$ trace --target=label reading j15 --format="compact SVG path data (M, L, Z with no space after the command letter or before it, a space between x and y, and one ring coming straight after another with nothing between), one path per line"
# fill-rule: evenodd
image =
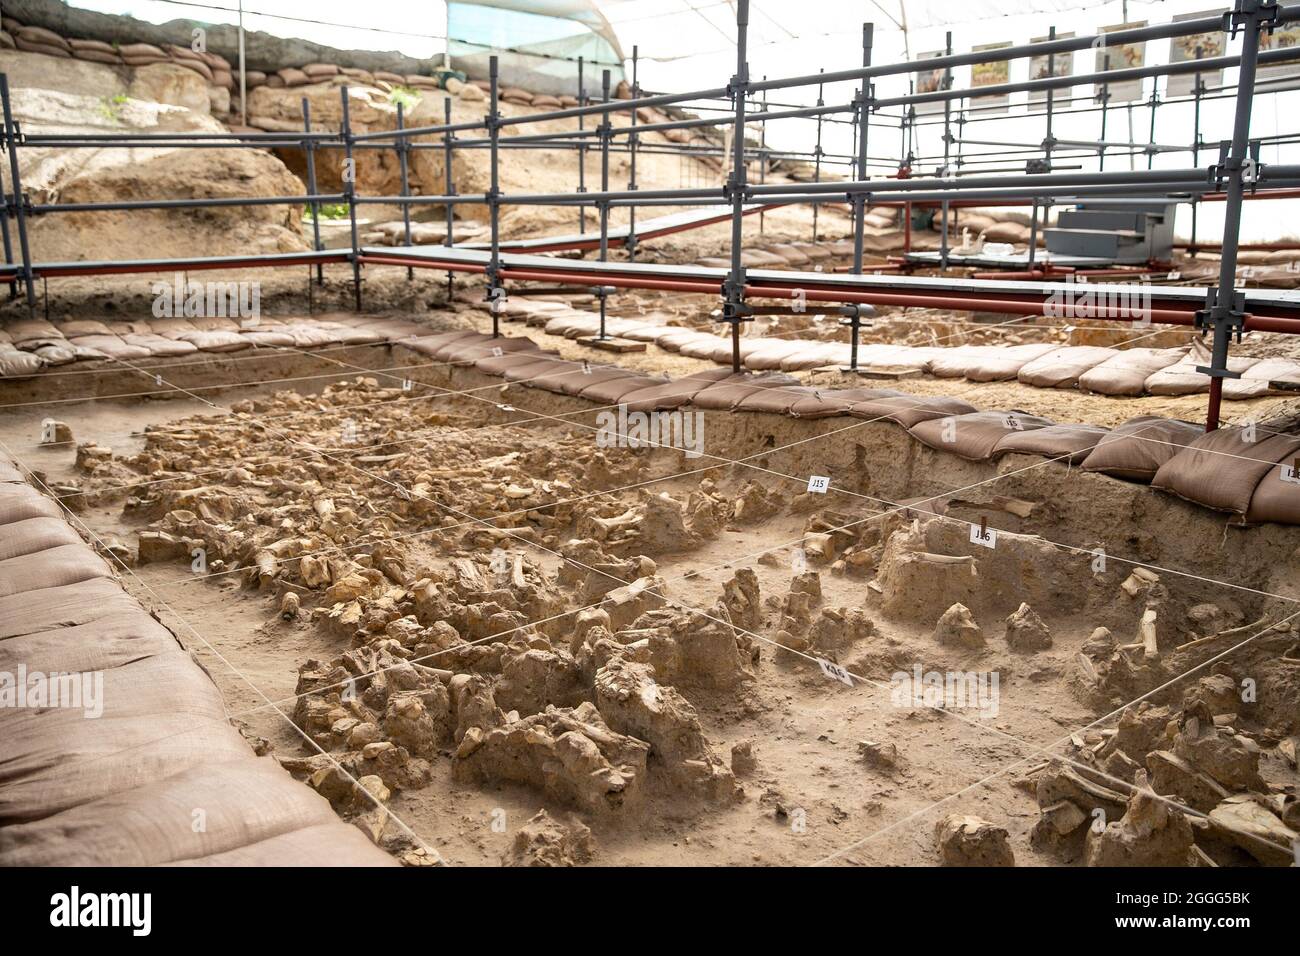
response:
M825 494L829 488L830 480L828 476L810 476L807 489L808 493L820 493Z

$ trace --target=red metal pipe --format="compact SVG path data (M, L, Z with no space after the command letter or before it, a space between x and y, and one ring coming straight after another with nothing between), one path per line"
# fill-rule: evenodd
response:
M1210 385L1209 400L1207 412L1206 433L1211 432L1217 429L1219 425L1222 394L1222 377L1212 377Z
M957 311L980 311L1039 316L1043 314L1044 303L1041 297L1007 294L994 298L968 296L958 293L939 295L922 291L866 291L808 288L764 283L745 287L746 297L789 299L800 297L815 301L857 303L911 307L945 308ZM583 285L605 285L713 295L720 294L720 283L707 280L671 280L577 272L555 272L525 269L502 269L501 277L523 281L562 282ZM385 256L364 256L363 262L483 273L484 266ZM1300 334L1300 319L1269 315L1251 314L1246 317L1245 330ZM1188 326L1194 325L1194 309L1163 308L1146 310L1145 314L1154 323ZM1092 308L1076 318L1127 321L1133 318L1125 308Z
M636 288L693 293L720 295L722 286L721 281L715 283L678 280L644 279L632 277L594 275L574 278L574 274L515 269L502 269L499 274L502 278L526 281L567 281L590 285L609 285L622 288Z
M288 258L269 263L261 261L254 257L228 259L220 262L187 261L182 265L163 266L156 263L127 263L117 264L109 263L82 267L74 266L61 266L46 273L37 267L33 276L65 277L174 272L179 270L198 271L226 270L245 267L256 268L272 268L284 266L313 265L319 262L347 262L348 252L340 252L337 257L306 256L299 258Z

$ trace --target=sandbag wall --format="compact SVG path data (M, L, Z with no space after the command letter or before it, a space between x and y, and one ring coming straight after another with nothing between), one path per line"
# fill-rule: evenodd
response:
M1096 346L1062 346L1046 343L999 346L923 346L860 344L857 361L862 368L913 368L938 377L984 382L1016 380L1032 387L1073 388L1109 396L1182 395L1208 392L1211 378L1195 370L1211 363L1208 348L1198 340L1186 348L1141 348L1119 349ZM847 343L755 336L740 339L741 365L755 371L796 371L850 363L850 347ZM731 365L733 348L730 338L708 332L665 325L651 321L613 317L605 320L608 334L637 341L645 341L686 356ZM1233 357L1229 365L1242 376L1224 381L1223 398L1242 401L1271 393L1270 380L1300 381L1300 362L1290 359ZM547 333L573 338L598 332L599 317L554 303L525 303L507 307L504 313L542 326Z
M675 379L613 366L571 361L543 352L527 337L494 338L484 333L460 331L423 336L402 344L438 363L475 366L477 371L529 387L581 398L605 407L625 406L629 412L666 411L687 406L740 413L758 411L809 419L842 416L895 422L921 443L971 461L992 461L1008 454L1036 455L1122 480L1147 483L1200 506L1224 512L1248 522L1300 523L1300 437L1286 424L1223 428L1208 434L1194 423L1140 415L1113 430L1089 425L1063 424L1019 411L981 411L962 399L912 396L893 389L823 389L801 384L795 377L777 372L733 374L729 369L712 369Z
M219 689L174 636L121 587L110 568L65 520L58 505L26 482L12 462L0 458L0 701L6 692L16 695L19 674L28 690L57 675L66 675L58 704L16 698L0 708L0 865L137 866L168 864L235 865L396 865L357 829L340 821L324 798L291 778L271 756L257 757L228 720ZM67 688L80 687L78 706L68 706Z

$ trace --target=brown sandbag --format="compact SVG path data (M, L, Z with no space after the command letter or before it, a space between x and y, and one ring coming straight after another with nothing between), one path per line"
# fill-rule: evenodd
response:
M293 87L310 84L312 81L310 77L299 69L293 68L283 68L277 71L277 74L287 87Z
M288 832L254 844L199 858L176 862L176 866L211 866L234 867L266 866L285 867L378 867L399 865L395 860L374 846L358 827L338 822Z
M118 46L117 51L122 57L156 57L163 60L169 59L164 51L159 47L146 43L132 43Z
M34 347L40 344L65 342L65 338L61 331L50 322L39 319L26 319L8 323L5 328L11 342L18 347Z
M1289 454L1283 456L1260 480L1252 497L1246 517L1249 522L1271 522L1293 525L1300 524L1300 464L1296 455Z
M120 56L112 53L106 53L94 50L74 50L72 54L73 57L84 61L100 63L108 65L123 65L124 62Z
M227 852L305 828L341 823L324 798L286 775L271 756L191 766L181 772L75 806L44 818L4 829L0 865L154 866ZM205 826L193 827L193 810L202 806Z
M1047 419L1018 412L984 411L923 421L909 428L909 432L916 438L930 447L950 452L968 460L984 461L991 457L999 441L1011 434L1046 427L1055 423Z
M42 494L24 481L17 483L7 482L0 495L0 526L36 517L62 516L62 512L58 504L52 499Z
M880 398L901 396L905 393L891 389L850 388L844 389L814 391L813 395L800 399L791 406L789 412L794 418L813 419L849 414L855 403Z
M237 332L229 331L195 331L179 333L176 337L195 345L200 351L223 352L236 351L250 347L252 343Z
M1009 433L1002 438L993 449L993 457L1011 453L1033 454L1077 464L1086 458L1101 438L1108 434L1108 430L1097 426L1073 424L1056 424L1041 428Z
M0 378L15 378L34 374L42 368L44 363L39 357L6 344L0 346Z
M29 42L42 44L62 48L66 50L72 49L66 39L53 31L37 26L23 26L17 32L16 38L28 40Z
M526 337L513 337L501 336L496 339L486 335L483 340L466 339L457 341L439 349L436 354L439 361L458 363L474 363L480 358L491 356L525 352L536 352L540 350L534 341Z
M1023 367L1030 362L1051 352L1054 348L1049 344L1037 343L1006 347L994 346L992 354L982 355L965 370L965 377L972 381L981 382L1003 381L1015 378Z
M926 397L901 394L854 402L849 411L851 416L866 419L886 419L909 429L918 423L932 419L964 415L976 412L975 406L960 399L944 397Z
M40 660L45 672L81 673L106 670L159 654L174 652L179 646L174 635L154 619L142 613L138 604L123 605L89 623L36 631L0 640L0 669L12 673L20 663Z
M577 368L577 364L554 355L526 353L517 353L529 357L532 361L504 369L502 376L507 382L515 384L526 384L540 377L559 371L571 371Z
M739 400L733 405L732 410L739 412L763 412L790 415L792 406L798 402L815 395L817 391L814 387L799 385L765 389L757 391Z
M621 401L631 411L651 411L675 409L690 402L698 393L716 383L728 378L733 374L729 368L717 368L700 371L662 384L648 387L624 394Z
M30 591L79 583L93 578L110 576L111 572L106 562L81 542L51 548L35 553L0 561L0 598L23 594Z
M1185 348L1133 348L1121 350L1116 354L1080 375L1077 382L1078 388L1089 392L1113 396L1135 396L1144 394L1146 380L1159 371L1175 364L1187 353Z
M1083 374L1115 355L1116 349L1096 346L1065 346L1051 351L1023 365L1017 374L1017 379L1026 385L1045 388L1063 388L1074 387Z
M697 407L715 410L730 410L740 401L763 389L782 388L801 385L800 381L792 376L778 374L767 374L755 376L743 372L738 374L733 374L695 394L691 400L691 404Z
M1212 362L1211 350L1198 339L1185 356L1177 363L1152 374L1144 384L1146 392L1153 395L1183 395L1209 391L1211 377L1195 370L1198 366L1207 368ZM1239 356L1230 356L1227 363L1229 371L1244 372L1260 361L1259 359ZM1228 392L1228 385L1233 382L1225 379L1225 396Z
M1205 432L1203 427L1188 422L1147 415L1128 420L1104 436L1082 464L1082 470L1097 472L1121 479L1149 483L1162 466Z
M648 388L664 384L668 379L637 373L632 375L591 384L579 393L581 398L604 405L612 405L621 404L627 395Z
M82 540L67 522L58 516L40 516L20 520L6 524L0 532L0 562L69 544L81 544Z
M1292 458L1300 448L1300 435L1270 434L1262 427L1256 429L1257 442L1245 441L1250 430L1237 427L1223 427L1199 437L1163 465L1155 475L1152 485L1207 508L1245 515L1248 511L1253 495L1264 476L1280 462Z
M531 380L523 383L527 388L535 388L560 394L578 395L586 388L592 385L630 377L627 370L605 367L592 366L586 363L574 362L552 366L551 370L535 377Z
M114 330L104 323L96 320L71 320L60 323L57 327L62 334L69 338L90 335L106 335L115 334Z
M79 336L70 340L73 345L79 348L91 349L113 359L129 360L151 357L152 353L146 348L130 344L113 334Z
M121 339L128 344L148 349L151 355L155 357L172 357L191 354L199 351L193 343L168 338L151 332L132 332L120 334Z

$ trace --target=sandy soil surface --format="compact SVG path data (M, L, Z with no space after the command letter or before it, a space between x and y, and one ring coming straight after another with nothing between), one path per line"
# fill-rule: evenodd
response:
M1020 583L969 598L986 638L979 648L937 643L932 591L947 593L950 581L899 588L888 567L906 552L910 523L901 516L867 521L887 504L969 487L974 473L942 456L926 468L901 430L885 425L766 455L748 469L723 463L808 437L807 424L710 418L709 459L684 461L680 452L598 447L589 415L553 420L579 404L515 386L505 398L478 379L429 370L417 395L403 394L390 373L319 395L323 382L296 386L306 399L264 387L204 395L238 417L191 398L31 405L12 409L0 425L0 441L52 484L92 492L77 517L133 563L123 582L167 622L212 673L235 720L328 796L289 717L338 755L354 752L337 726L338 694L324 725L302 703L327 697L302 677L350 654L390 654L400 614L419 624L404 655L453 672L515 682L496 691L521 718L595 698L614 730L635 737L636 720L591 689L595 663L624 655L629 662L677 641L678 672L656 656L659 686L688 701L653 746L636 812L603 811L526 769L527 757L486 744L469 755L454 715L423 738L379 706L380 739L401 739L410 752L389 808L449 863L758 864L937 864L936 824L956 813L978 817L1024 866L1080 862L1084 838L1044 838L1044 782L1063 779L1048 758L1114 747L1115 716L1081 730L1145 688L1119 680L1094 694L1079 688L1078 659L1095 653L1098 626L1128 642L1150 600L1130 600L1119 588L1133 566L1086 574L1083 558L1037 552L1033 532L1058 542L1083 543L1102 514L1131 525L1122 535L1153 566L1183 568L1197 577L1160 574L1161 651L1176 656L1184 645L1251 622L1280 620L1285 602L1242 592L1234 583L1272 592L1295 559L1295 532L1274 527L1226 534L1221 554L1199 554L1193 542L1218 535L1218 517L1142 488L1022 460L979 501L998 491L1034 504L1028 519L997 511L992 524L1011 534L1012 558L973 556L982 574ZM491 580L493 546L520 560L536 603L566 613L587 604L581 581L565 581L564 541L590 534L603 521L615 526L596 551L651 559L655 591L705 616L654 651L625 649L635 622L616 618L605 645L583 637L570 615L493 638L465 623L459 640L497 649L496 663L428 643L436 604L419 582L455 582L467 560ZM1214 674L1274 681L1270 704L1235 710L1230 724L1256 747L1260 786L1284 799L1295 783L1279 744L1296 733L1293 687L1275 675L1295 634L1294 619ZM1194 416L1203 399L1120 401L1006 385L984 385L961 392L973 400L1106 424L1153 409ZM997 714L937 710L892 698L891 677L912 668L1000 675ZM233 529L271 543L300 535L334 551L325 584L310 584L296 558L268 570L219 541ZM142 531L182 532L177 515L226 563L194 575L184 556L136 561ZM716 630L717 615L746 612L724 598L751 571L757 607L724 656L691 657L693 634ZM794 553L817 528L848 525L828 560L810 559L822 597L801 612ZM113 449L78 468L73 447L40 447L41 421L53 411L83 440ZM1050 646L1015 649L1004 636L1004 620L1023 598L1050 632ZM1174 722L1174 750L1189 733L1177 721L1184 690L1209 696L1208 669L1157 700ZM1201 835L1199 849L1225 865L1256 862L1230 839ZM923 506L930 550L969 554ZM703 366L653 349L628 363L683 371ZM522 687L514 657L545 662L548 676ZM797 484L816 472L833 475L833 493L818 499ZM348 592L341 582L388 561L398 566ZM360 429L362 453L338 451L344 421ZM502 488L535 511L503 520ZM824 673L816 660L835 661L856 676L847 686ZM400 857L411 847L391 826L379 841ZM908 381L914 392L954 391L952 382ZM299 596L302 610L287 621L280 613L284 593ZM484 519L524 534L518 539L483 534ZM543 346L590 355L574 343L542 335ZM471 310L438 321L482 324L487 315ZM524 424L506 425L494 403L504 399ZM756 520L735 517L741 501L763 506ZM411 695L430 694L440 679L421 675ZM337 610L353 603L366 618L340 623ZM444 395L446 388L477 388L476 399ZM641 596L632 602L652 618L658 603ZM289 361L273 368L281 378L303 374ZM407 674L401 653L387 667ZM872 467L853 468L865 451Z

